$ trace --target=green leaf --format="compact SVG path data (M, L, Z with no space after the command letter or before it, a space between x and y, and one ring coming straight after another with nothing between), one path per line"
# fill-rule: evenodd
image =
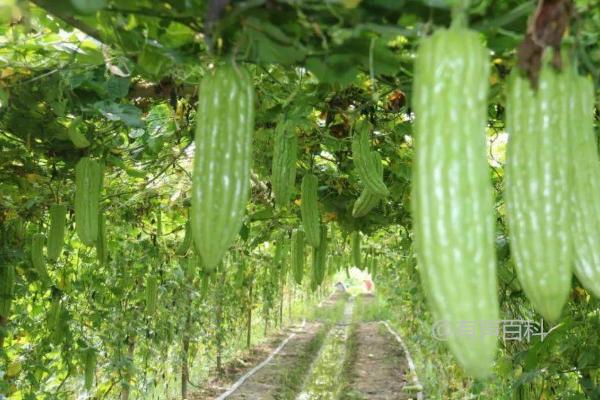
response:
M371 38L352 38L346 41L341 45L332 50L328 56L310 57L306 63L307 67L316 75L320 82L332 84L338 83L342 86L346 86L354 82L360 69L366 72L370 69ZM382 39L375 42L372 50L373 60L373 68L376 75L384 74L387 75L393 75L398 72L399 59L387 46Z
M121 104L108 101L101 101L94 103L94 108L109 120L112 121L121 121L131 127L143 127L144 125L141 119L142 114L141 110L134 106L129 104Z
M128 95L129 89L129 79L120 77L113 75L111 75L106 82L106 86L109 98L114 99L119 99L124 97Z
M290 65L299 62L304 59L305 55L304 51L292 45L282 45L271 39L266 35L260 32L253 30L248 34L249 46L252 52L250 58L254 59L261 63L278 63L284 65Z
M599 354L600 349L596 348L582 348L577 361L577 365L580 370L587 368L589 366L593 366L597 365L597 354Z
M5 90L1 88L0 89L0 109L1 109L7 106L9 97L9 93Z
M106 0L71 0L72 5L80 12L83 14L92 14L98 11L106 6Z
M271 208L265 208L263 209L258 211L251 215L250 216L250 220L252 221L261 220L265 220L271 218L273 215L273 209Z
M145 74L154 79L157 79L163 76L173 65L173 60L167 56L167 50L161 46L156 44L148 44L143 47L141 52L138 57L137 64L139 69Z
M353 83L356 78L358 71L352 58L340 55L335 55L328 57L312 57L307 60L306 65L309 70L314 74L321 83L332 84L339 84L342 86L347 86Z
M146 117L147 131L148 134L153 137L166 136L170 136L175 133L176 127L172 111L168 104L162 103L151 108Z

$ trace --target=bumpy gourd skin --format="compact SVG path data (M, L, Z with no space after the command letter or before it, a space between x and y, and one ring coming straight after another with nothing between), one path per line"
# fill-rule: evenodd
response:
M362 270L363 269L361 257L361 237L360 232L357 230L352 232L351 237L351 243L352 261L355 267Z
M100 195L103 183L103 166L98 162L87 157L82 157L76 165L75 174L76 191L75 194L75 213L76 231L81 242L88 246L94 246L98 235L98 222Z
M146 286L145 290L146 300L146 315L151 316L156 312L158 296L158 287L159 285L158 280L155 276L151 275L146 280Z
M414 95L415 129L412 206L414 231L420 275L428 293L428 299L436 321L445 321L452 329L474 327L475 333L471 336L462 332L456 332L448 337L448 345L462 367L473 376L489 375L497 349L497 335L481 329L482 325L486 327L498 320L498 310L492 191L486 155L485 136L489 58L478 34L465 29L454 28L449 30L440 30L421 42L416 59L413 91Z
M178 247L175 252L176 255L181 256L185 256L190 248L191 246L192 237L191 228L191 223L189 219L188 220L185 225L184 232L184 237L182 241Z
M369 135L372 128L368 122L364 121L358 121L354 130L355 131L352 143L352 153L354 165L358 173L363 184L374 194L384 197L389 196L389 191L383 180L383 174L380 174L374 158L372 154L371 147L369 141ZM378 163L381 164L380 158Z
M85 350L84 359L84 386L88 391L92 388L94 380L94 376L96 369L97 357L96 352L93 348L89 348Z
M354 218L358 218L367 215L371 210L377 206L383 197L373 192L366 186L361 193L359 197L355 202L353 206L352 215ZM383 168L382 161L381 157L378 152L374 151L371 154L373 161L375 167L379 176L383 181Z
M46 239L44 235L40 233L37 233L32 236L31 253L31 258L33 266L36 271L46 271L46 266L45 261L43 253L43 249Z
M107 237L106 234L106 218L103 212L100 210L98 218L98 236L96 246L96 254L98 262L100 266L104 266L108 259Z
M4 265L0 265L0 318L8 319L10 315L11 306L14 295L15 279L15 270L13 265L9 263L5 263Z
M314 248L313 253L313 277L312 286L313 288L317 287L322 284L325 276L327 266L326 265L327 256L328 240L328 233L327 226L323 224L320 227L320 246Z
M570 289L573 258L570 231L572 216L569 200L571 195L570 173L572 164L569 155L568 96L569 77L555 72L549 67L543 67L539 80L539 87L535 92L528 80L516 74L512 76L508 85L506 116L506 124L509 135L505 173L505 193L511 250L514 257L518 278L527 296L536 310L549 321L555 321L559 318Z
M54 262L60 257L64 246L64 242L67 207L63 204L52 204L49 211L50 217L50 227L48 236L47 253L48 259Z
M305 262L305 241L304 232L301 230L295 230L292 234L291 244L292 262L292 268L294 279L297 284L301 284L303 278Z
M577 76L572 72L568 115L570 124L570 140L572 144L573 169L573 186L571 192L571 201L573 212L572 232L575 255L575 274L584 287L600 299L600 161L598 153L598 146L594 132L594 91L593 82L589 79Z
M296 166L298 141L292 126L284 122L280 122L277 127L275 133L275 142L273 151L272 166L272 188L277 206L285 206L289 203L296 177Z
M223 65L205 76L202 80L196 118L195 150L192 191L191 223L194 242L207 268L211 271L220 262L241 229L249 192L252 140L254 129L254 91L250 77L241 66Z
M315 248L319 247L321 238L320 237L320 217L317 200L318 180L314 174L309 173L304 176L301 185L301 212L302 222L305 234L305 238L309 245Z

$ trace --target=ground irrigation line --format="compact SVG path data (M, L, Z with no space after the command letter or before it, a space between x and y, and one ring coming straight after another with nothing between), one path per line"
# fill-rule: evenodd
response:
M387 321L380 321L387 329L391 335L395 337L396 341L400 344L404 352L406 357L409 370L412 376L413 385L416 386L423 387L419 381L415 368L415 366L407 347L402 339L391 327ZM422 391L416 392L417 400L423 400L424 398Z
M295 337L296 333L291 333L268 357L259 364L253 368L245 374L237 381L224 393L219 396L214 400L223 400L227 398L237 390L246 380L252 376L257 372L264 367L272 360L274 356L278 354L293 337ZM306 323L306 319L304 319L301 325L302 329Z

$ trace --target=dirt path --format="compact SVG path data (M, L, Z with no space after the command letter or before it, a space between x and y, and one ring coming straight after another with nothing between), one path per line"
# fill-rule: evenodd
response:
M204 400L215 399L226 391L245 374L268 357L292 332L296 335L289 340L283 349L263 368L250 377L233 393L226 399L276 399L275 394L284 384L284 374L293 368L293 364L305 353L321 328L322 324L315 322L307 322L304 326L296 325L273 337L268 342L255 347L249 352L224 366L225 370L224 376L220 378L214 377L200 389L195 390L190 397L190 400Z
M349 378L348 387L343 398L357 400L361 399L378 400L407 400L412 398L410 394L403 393L403 388L407 383L408 365L402 350L391 335L385 331L382 325L377 322L359 323L350 339L355 347Z
M203 400L216 399L231 388L238 380L263 361L278 348L281 343L293 333L294 335L285 345L266 365L249 377L232 393L225 398L230 399L276 400L293 398L293 394L299 390L304 376L318 352L326 333L325 324L317 313L315 321L306 322L304 326L297 325L286 329L265 343L255 347L250 351L224 366L225 372L221 378L214 377L191 395L189 400ZM335 293L323 301L318 309L325 313L339 303L341 294Z
M206 387L189 400L201 400L216 399L252 368L267 358L291 332L295 334L280 351L263 367L244 381L227 399L236 400L283 400L306 399L335 399L341 390L341 400L405 400L422 398L408 392L411 384L406 381L410 378L409 364L400 344L381 323L355 321L349 329L348 323L352 318L352 304L344 301L337 294L324 301L320 309L315 315L316 320L289 329L268 344L257 350L235 370L235 366L230 366L226 378ZM344 306L342 317L339 312L327 314L337 306Z
M294 331L295 335L277 355L273 358L271 362L252 376L237 390L227 398L230 399L250 399L254 400L259 399L276 399L280 398L280 391L286 383L287 375L290 371L294 370L295 365L306 351L321 326L319 323L307 323L304 328Z
M337 399L341 389L341 380L344 370L344 364L346 359L349 324L352 318L353 308L353 302L345 302L343 315L338 317L338 320L325 339L322 347L304 381L303 389L295 400L311 400L315 399L324 400Z

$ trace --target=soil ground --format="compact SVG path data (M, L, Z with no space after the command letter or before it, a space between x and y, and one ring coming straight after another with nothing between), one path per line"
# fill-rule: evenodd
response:
M366 322L356 321L347 344L349 355L346 361L344 387L342 398L346 400L408 400L416 397L402 391L407 382L409 371L407 361L402 348L380 322ZM264 367L246 380L228 399L266 400L287 399L292 395L281 396L281 389L286 383L286 375L291 371L297 371L302 359L306 362L311 342L313 347L320 342L314 340L323 326L323 322L311 321L302 326L295 326L287 329L275 336L265 344L257 347L239 359L225 366L225 376L219 380L215 378L199 391L196 391L190 400L203 400L214 399L224 392L245 373L265 359L291 332L296 334L275 357ZM322 303L323 310L335 306L340 299L340 294L334 294ZM304 375L310 372L308 368L300 371Z
M292 369L301 356L306 352L310 343L315 337L323 325L320 321L307 322L303 327L296 325L288 328L271 337L268 341L251 349L234 360L224 365L224 372L221 377L215 376L211 377L207 383L193 391L189 400L205 400L214 399L226 391L240 378L247 372L267 358L292 332L296 334L275 357L264 367L246 380L228 399L247 399L260 400L274 399L275 394L284 382L285 374ZM338 302L341 294L335 293L323 301L321 307L325 309L333 306Z
M263 399L276 399L276 393L284 381L286 372L293 368L299 357L304 351L321 326L319 323L307 323L303 328L295 331L296 334L276 356L263 368L257 372L251 377L236 391L227 399L246 399L250 400Z
M403 388L406 384L406 377L408 373L408 366L402 350L389 333L383 331L382 325L377 322L370 322L366 323L359 323L354 334L356 348L355 359L350 373L346 398L351 399L390 400L406 400L412 397L403 393Z
M228 399L272 399L274 393L278 388L281 381L281 375L292 366L294 362L320 328L321 324L307 322L304 327L296 326L287 329L271 338L268 342L255 347L249 352L224 366L225 371L222 377L214 377L203 387L193 393L189 400L203 400L214 399L227 390L242 376L269 356L292 331L295 335L277 355L267 365L245 381L241 387L228 397Z

